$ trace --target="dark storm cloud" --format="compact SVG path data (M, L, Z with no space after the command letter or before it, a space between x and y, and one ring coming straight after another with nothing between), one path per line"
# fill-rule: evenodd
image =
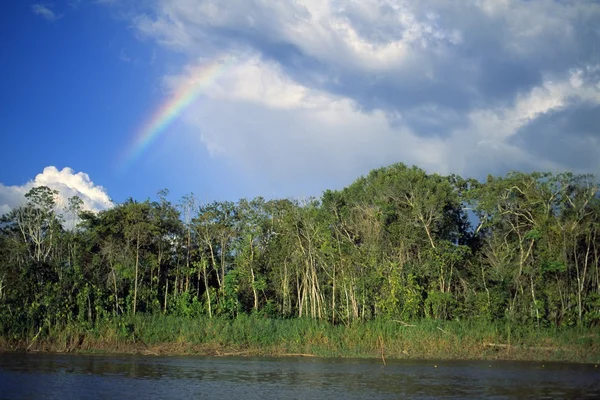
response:
M600 148L600 106L595 104L573 102L568 108L541 116L519 130L515 136L510 139L511 143L529 152L533 158L549 159L579 171L598 171Z
M348 141L346 153L365 157L365 163L379 164L385 149L387 159L403 160L418 152L414 159L443 172L450 171L480 176L482 171L495 173L513 169L544 169L558 167L597 170L593 155L597 142L593 113L600 101L600 2L592 1L448 0L403 1L365 0L359 1L299 0L292 2L269 2L249 0L156 0L154 13L140 15L134 22L140 33L188 56L189 64L223 54L236 54L241 59L259 60L265 71L281 74L282 85L299 84L304 92L298 96L326 97L330 102L346 101L352 105L341 113L329 113L326 125L317 125L312 115L327 109L326 102L306 114L296 102L297 111L289 111L286 118L294 116L296 141L305 137L310 130L323 129L323 137L330 136L349 119L353 110L376 122L379 117L389 126L378 125L368 155L362 140ZM270 123L267 119L279 120L281 111L277 115L265 113L260 130L252 133L254 140L280 134L271 130L290 122ZM411 137L412 145L427 146L427 151L388 144L395 139ZM372 129L360 126L353 134L355 139ZM270 80L266 77L254 86L260 90ZM239 85L252 86L248 81L241 80ZM249 127L235 128L247 133ZM577 124L588 121L585 129ZM214 138L227 134L214 132ZM316 162L315 168L328 168Z
M480 2L478 7L472 2L440 2L436 1L375 3L368 9L358 3L333 3L328 20L311 19L311 10L295 2L273 7L259 1L231 2L219 6L215 15L202 16L199 8L195 14L183 12L190 3L181 1L171 8L170 16L189 22L188 31L197 42L209 37L215 48L237 47L251 49L280 64L297 81L304 85L354 99L359 108L366 111L381 109L393 115L411 114L404 119L418 135L442 135L466 124L466 113L471 109L512 105L517 96L541 84L546 74L563 72L579 64L597 61L600 54L598 28L600 24L598 5L593 2L566 3L550 1L530 2L514 2L505 7L499 2ZM359 39L376 49L404 39L407 50L406 60L376 69L361 65L361 54L345 55L343 38L330 36L330 59L312 48L319 45L309 41L306 30L323 30L331 34L332 25L341 21L355 31ZM297 25L303 27L293 36L288 29ZM436 114L425 115L428 110L447 110Z

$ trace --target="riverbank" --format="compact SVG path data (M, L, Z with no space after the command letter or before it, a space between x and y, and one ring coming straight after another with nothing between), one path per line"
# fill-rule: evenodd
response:
M491 324L473 321L453 321L445 322L426 320L413 323L398 321L372 321L345 326L310 320L296 319L281 320L247 316L241 316L233 320L222 318L199 318L193 319L171 316L147 316L142 315L101 322L92 327L68 325L60 329L45 328L29 334L26 340L0 338L0 350L9 351L126 354L165 355L258 356L303 356L369 358L394 359L460 359L557 361L587 363L600 363L600 334L593 328L525 328L504 323Z

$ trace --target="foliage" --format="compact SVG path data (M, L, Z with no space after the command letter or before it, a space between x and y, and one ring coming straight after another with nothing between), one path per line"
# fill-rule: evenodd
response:
M73 197L63 213L56 209L55 192L45 187L34 187L26 196L28 203L3 215L0 221L0 335L6 338L29 338L63 330L68 326L94 327L116 318L132 318L137 313L154 316L165 314L187 319L263 317L323 321L346 326L367 321L498 321L534 328L570 326L597 326L600 321L600 203L596 178L586 175L513 172L504 177L490 177L484 182L427 173L419 168L396 164L372 171L340 191L326 191L320 199L290 200L241 199L237 202L216 202L200 205L193 195L186 196L177 206L167 200L168 191L161 191L156 201L137 202L132 199L100 213L83 212L81 200Z

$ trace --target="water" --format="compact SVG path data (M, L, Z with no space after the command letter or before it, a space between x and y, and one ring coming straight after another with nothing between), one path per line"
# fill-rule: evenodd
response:
M0 399L70 399L74 398L97 399L135 398L146 400L153 398L231 398L238 400L255 399L346 399L447 398L600 398L600 368L592 365L545 363L444 361L388 361L384 367L380 360L356 360L301 358L236 358L68 355L0 353Z

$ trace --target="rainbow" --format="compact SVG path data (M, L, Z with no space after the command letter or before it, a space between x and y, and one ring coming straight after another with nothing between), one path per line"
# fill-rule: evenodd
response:
M235 57L228 56L194 68L193 72L185 82L181 84L169 99L157 109L139 132L135 135L124 153L120 163L121 167L124 168L130 165L142 155L167 129L180 114L197 99L200 94L216 80L220 77L227 68L233 64Z

